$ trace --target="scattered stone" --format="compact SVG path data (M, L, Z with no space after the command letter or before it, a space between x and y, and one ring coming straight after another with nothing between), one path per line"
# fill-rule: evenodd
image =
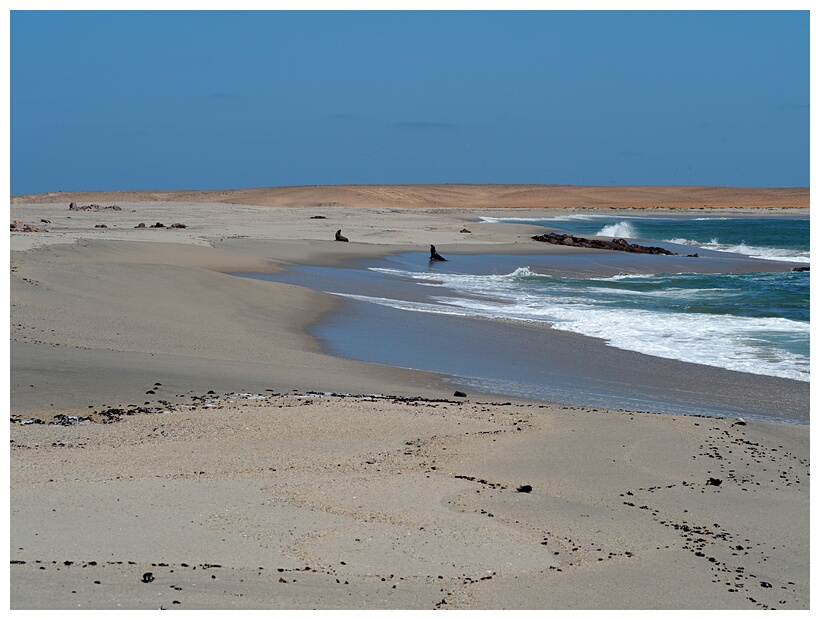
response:
M69 206L69 210L74 211L104 211L109 210L116 211L120 211L122 208L116 205L102 206L96 204L92 204L81 206L77 205L76 203L72 202Z
M522 485L517 487L517 492L524 493L529 493L533 490L531 485Z
M47 230L37 227L31 224L26 223L18 220L15 220L10 223L10 232L48 232Z

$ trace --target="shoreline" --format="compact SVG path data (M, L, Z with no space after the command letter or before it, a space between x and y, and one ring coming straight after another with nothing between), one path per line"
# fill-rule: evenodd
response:
M532 226L471 223L468 236L459 232L480 210L339 207L279 208L203 203L122 203L119 211L68 212L66 204L11 205L11 218L36 223L47 218L49 232L11 234L11 414L19 420L38 418L45 424L11 422L11 608L344 609L809 608L809 426L580 407L476 394L458 399L442 376L337 358L324 353L309 328L336 306L332 296L285 284L255 282L228 274L244 271L278 273L294 264L339 266L430 246L530 253ZM138 222L185 223L186 228L135 229ZM49 424L58 415L90 416L95 422ZM341 227L351 243L335 243L332 233Z
M207 286L223 287L215 281L222 274L256 273L281 274L291 266L344 267L381 259L419 248L422 236L434 239L441 250L454 255L537 255L567 258L598 255L594 251L530 242L531 233L545 230L538 225L482 223L478 218L487 214L482 210L443 214L438 210L427 211L391 209L331 208L333 222L317 221L303 209L274 209L278 221L261 226L257 225L267 208L246 205L224 213L222 204L124 203L120 212L74 212L66 219L85 220L86 229L66 220L64 227L51 224L49 233L14 233L12 237L12 269L14 274L18 247L24 265L30 256L64 254L69 263L76 261L91 270L93 261L131 265L131 269L206 269L196 275L199 279L210 273ZM449 373L378 364L372 369L380 378L375 382L363 378L369 377L371 364L329 354L310 331L340 303L338 297L300 286L284 285L286 297L299 290L294 302L281 309L282 317L299 318L293 325L301 343L291 350L308 351L319 356L310 363L324 368L350 366L346 381L351 381L351 373L361 379L353 382L354 391L374 393L388 375L396 393L407 397L418 385L435 386L432 393L439 397L447 395ZM37 394L37 381L27 389L28 376L11 387L12 407L28 410L40 407L81 407L84 403L50 402L70 392L69 384L62 384L59 396ZM127 356L134 353L177 356L185 351L176 346L166 350L136 343L137 338L113 346L99 341L90 347L108 349L109 365L130 367ZM169 209L182 211L179 220L196 216L203 225L177 229L136 230L123 227L120 222L141 219L150 220ZM221 361L238 360L259 347L259 343L227 344L223 338L221 344L212 343L213 353L203 357ZM344 221L365 234L363 240L344 244L324 241L316 234L319 229L328 231ZM289 386L276 381L274 388L318 389L316 384L303 381L301 372L284 372L280 365L269 366L264 354L250 355L275 375L285 375L293 385ZM87 334L66 342L39 341L12 323L12 342L86 348ZM268 387L258 372L245 368L242 375L256 378L246 386L238 386L237 391L259 391ZM29 360L27 370L34 373L34 380L50 370L37 367L39 355L23 350L17 356ZM765 271L783 271L775 262L739 258L736 268L741 270L752 261ZM44 211L56 220L54 204L38 204L14 209ZM212 371L204 371L208 364L195 363L212 384L218 380L218 361ZM122 386L120 398L136 403L140 391ZM104 219L116 221L110 228L88 230L88 223ZM577 258L569 260L570 267L556 273L572 275L584 264ZM609 252L616 265L625 264L635 256ZM461 221L469 221L472 231L468 236L455 232ZM281 306L277 291L269 290L270 306ZM108 405L106 396L100 394L90 401L95 406ZM297 307L316 307L316 313L292 312ZM698 271L711 272L703 258L698 263ZM419 217L428 218L429 223L418 231ZM344 391L344 386L335 381L330 391ZM186 346L197 350L192 333ZM611 269L601 272L597 265L590 274L613 273ZM85 392L93 387L94 379L83 384ZM380 219L385 222L383 229L370 223ZM197 381L196 387L205 387L205 380ZM111 304L128 305L112 298ZM399 388L404 384L412 386L410 391ZM235 351L227 360L225 350ZM262 323L253 328L261 334ZM671 260L687 260L679 257L665 257ZM241 288L235 281L230 286ZM93 373L94 363L87 372Z

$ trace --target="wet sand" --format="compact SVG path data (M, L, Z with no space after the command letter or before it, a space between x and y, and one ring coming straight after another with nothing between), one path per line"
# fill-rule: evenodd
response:
M491 226L473 220L499 211L350 206L270 207L215 203L121 202L121 210L69 212L65 203L15 201L11 219L43 224L48 232L11 234L10 584L12 609L59 608L210 609L394 608L405 609L662 608L809 608L809 427L691 416L659 415L500 398L469 391L466 398L453 397L454 386L442 376L333 357L311 335L311 327L339 305L334 297L292 285L235 278L234 272L280 272L291 264L341 265L434 244L456 251L527 253L532 226ZM139 222L185 223L186 228L135 228ZM339 227L352 242L344 244L331 240ZM309 389L351 396L309 395ZM404 398L373 398L363 394L399 395ZM470 236L458 232L469 221Z

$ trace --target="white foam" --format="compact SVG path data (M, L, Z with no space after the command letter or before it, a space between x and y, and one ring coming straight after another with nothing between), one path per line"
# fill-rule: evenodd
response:
M609 305L607 300L614 296L678 298L696 300L701 297L712 298L718 289L668 288L656 291L637 291L599 287L578 290L570 285L562 286L562 279L534 273L526 266L504 275L476 275L379 270L415 279L429 286L447 287L470 297L435 296L428 302L421 302L355 295L342 295L350 298L409 311L469 317L498 318L509 320L546 322L555 328L601 339L614 347L655 356L752 373L809 381L809 360L791 353L784 348L765 344L779 338L808 339L810 324L782 318L754 318L729 315L709 315L620 308ZM519 282L525 278L548 278L552 285L549 291L531 290ZM638 280L654 277L645 275L629 275L597 279L601 281L631 278Z
M622 221L617 223L606 226L596 233L596 236L601 236L617 238L637 238L637 233L630 222Z
M747 245L743 243L739 244L722 244L713 239L708 244L704 244L703 247L714 251L736 253L759 259L791 262L810 263L810 251L791 250L780 248L759 247Z

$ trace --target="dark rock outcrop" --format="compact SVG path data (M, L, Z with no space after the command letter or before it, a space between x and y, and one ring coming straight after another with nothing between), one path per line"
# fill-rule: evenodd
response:
M643 246L636 244L630 244L624 239L620 238L607 241L596 239L589 239L575 236L570 234L548 233L540 235L536 235L532 237L533 240L564 246L594 249L605 249L644 254L676 255L677 254L663 248L651 246Z

